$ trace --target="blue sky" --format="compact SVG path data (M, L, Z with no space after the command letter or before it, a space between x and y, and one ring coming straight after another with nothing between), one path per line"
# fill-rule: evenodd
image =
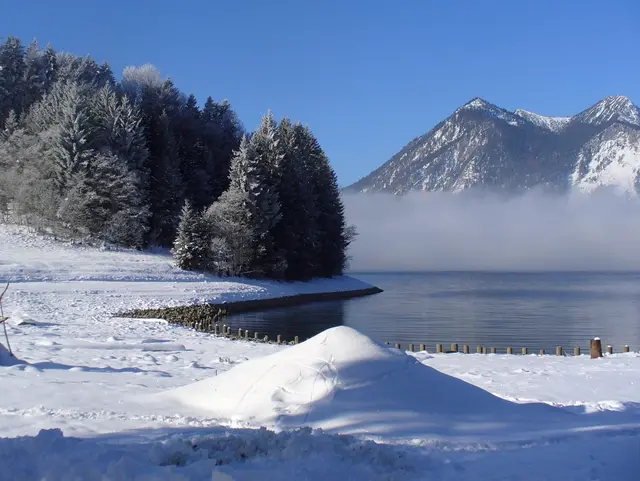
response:
M544 114L563 116L578 112L607 95L626 95L640 104L640 3L636 0L534 0L427 0L225 1L113 0L106 2L67 0L0 0L0 36L17 35L26 42L35 37L43 44L50 42L58 50L91 55L99 61L108 61L118 75L125 66L153 63L183 91L195 94L202 102L209 94L217 99L229 99L246 127L253 130L269 107L277 117L287 116L310 124L333 163L341 184L346 186L380 165L415 136L421 135L464 103L477 95L508 109L523 108Z

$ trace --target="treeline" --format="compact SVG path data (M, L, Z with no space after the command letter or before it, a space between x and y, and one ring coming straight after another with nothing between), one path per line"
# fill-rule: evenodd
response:
M9 37L0 50L0 217L73 238L87 238L140 249L151 245L172 246L178 263L184 268L210 270L222 274L298 279L339 274L346 264L346 249L352 234L345 221L334 172L310 129L284 120L278 125L270 114L255 133L247 135L228 102L215 102L210 96L201 109L193 95L185 95L151 65L126 68L118 81L108 64L39 46L34 40L27 48L16 37Z

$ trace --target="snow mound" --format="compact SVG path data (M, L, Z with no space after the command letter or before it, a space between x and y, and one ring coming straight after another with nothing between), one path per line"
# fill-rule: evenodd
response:
M550 406L539 404L514 404L479 388L424 365L405 353L379 344L352 328L342 326L329 329L300 344L265 357L249 360L215 377L157 395L165 402L170 400L183 406L220 419L279 428L289 428L305 425L331 432L388 436L398 438L445 435L471 435L480 429L486 434L497 429L503 430L513 423L533 423L543 417L548 422L555 414L566 416Z

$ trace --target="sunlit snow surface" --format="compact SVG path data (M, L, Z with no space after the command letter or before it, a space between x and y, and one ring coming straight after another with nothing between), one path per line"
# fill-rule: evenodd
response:
M207 279L175 269L166 255L103 251L89 248L65 247L17 229L0 227L0 279L15 277L7 298L10 342L18 360L9 361L5 352L1 352L0 383L0 480L191 480L214 479L259 480L540 479L636 479L640 464L640 362L638 354L618 354L595 361L582 357L407 354L376 343L348 327L332 329L294 347L228 341L156 321L111 318L109 314L124 308L178 304L214 299L250 298L364 286L348 277L319 283L290 285ZM294 430L308 425L325 431ZM262 424L273 430L254 430Z

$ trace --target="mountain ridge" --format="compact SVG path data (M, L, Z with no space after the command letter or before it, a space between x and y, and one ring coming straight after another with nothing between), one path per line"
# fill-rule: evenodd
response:
M347 192L389 192L401 194L414 190L431 191L459 191L475 187L512 191L544 185L563 190L574 187L591 192L595 187L611 187L636 195L640 182L636 178L640 176L640 149L633 147L640 138L640 109L626 96L608 96L586 109L570 117L549 117L521 109L509 111L476 96L464 104L422 136L414 138L386 162L369 174L343 190Z

